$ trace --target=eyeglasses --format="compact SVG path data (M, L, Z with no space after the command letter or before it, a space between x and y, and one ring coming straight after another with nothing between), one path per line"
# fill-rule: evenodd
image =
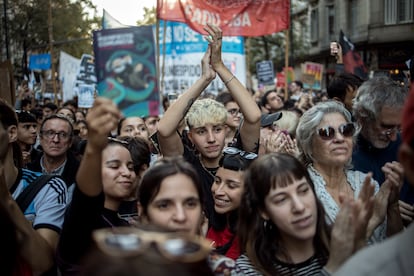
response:
M60 140L64 140L64 141L68 140L71 136L71 135L65 132L56 132L52 130L47 130L45 131L40 131L40 133L42 136L47 138L51 140L52 139L57 135Z
M227 110L227 112L234 116L235 115L239 114L240 113L241 113L240 109L234 108L232 109Z
M331 126L328 126L321 128L316 131L319 136L324 140L330 140L334 139L336 130L332 127ZM356 129L354 124L352 123L347 123L339 126L338 129L339 133L343 135L345 137L352 137L355 133Z
M258 156L256 153L248 152L241 150L235 147L227 147L223 149L223 153L225 154L234 155L238 154L244 158L250 160L252 160L258 157Z
M131 227L114 227L112 228L100 229L93 231L93 237L99 249L109 256L122 257L131 257L143 254L154 244L160 253L166 258L173 261L186 262L195 262L207 257L212 249L208 240L202 237L183 233L166 233L147 231Z
M401 132L401 126L397 125L386 125L381 123L380 126L381 128L385 130L384 134L387 136L389 136L393 134Z

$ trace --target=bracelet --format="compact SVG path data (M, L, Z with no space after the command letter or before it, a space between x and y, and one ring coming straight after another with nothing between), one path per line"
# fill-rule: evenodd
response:
M224 82L224 85L226 85L232 81L235 77L235 75L232 75L232 77L228 79L228 80Z

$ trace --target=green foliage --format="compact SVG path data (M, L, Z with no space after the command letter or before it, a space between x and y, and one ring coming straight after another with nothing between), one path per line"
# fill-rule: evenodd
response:
M156 24L157 19L156 16L156 8L155 6L151 8L144 7L144 17L142 20L138 20L137 25L151 25Z
M87 11L96 12L96 8L90 0L14 0L9 2L9 34L11 45L15 46L16 52L13 54L24 58L24 54L35 53L44 53L50 51L49 42L49 3L51 4L52 16L53 44L54 60L56 61L61 49L62 50L76 57L80 57L84 53L92 53L92 45L91 32L93 27L98 26L99 18L90 18ZM17 70L23 62L17 59Z

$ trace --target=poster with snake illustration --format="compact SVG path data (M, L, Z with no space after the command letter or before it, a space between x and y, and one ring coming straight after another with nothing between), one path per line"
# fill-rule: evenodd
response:
M115 102L126 117L137 116L142 117L159 115L160 104L159 89L157 79L156 65L155 56L156 48L154 40L153 31L151 26L142 26L140 27L133 27L113 29L106 29L95 31L93 35L95 59L95 68L98 82L97 87L99 96L107 97L111 99Z

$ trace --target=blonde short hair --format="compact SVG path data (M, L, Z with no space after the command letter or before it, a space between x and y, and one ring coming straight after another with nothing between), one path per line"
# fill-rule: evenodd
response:
M227 117L227 111L222 103L216 102L218 101L211 99L208 98L204 99L196 100L187 113L185 118L187 124L190 129L193 128L203 127L207 124L219 125L220 124L225 124Z
M280 129L285 130L289 133L292 138L295 137L296 133L296 129L299 122L299 118L294 111L284 110L280 112L282 112L282 117L274 123L280 128Z

